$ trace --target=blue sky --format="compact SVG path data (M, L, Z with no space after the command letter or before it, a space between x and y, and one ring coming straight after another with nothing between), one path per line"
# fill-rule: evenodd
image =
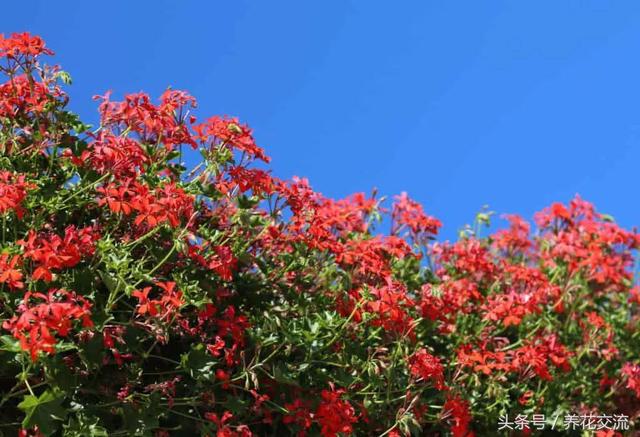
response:
M216 114L236 115L253 127L258 142L272 156L274 173L279 177L306 176L317 190L335 198L374 187L388 196L405 190L445 223L443 236L450 239L485 203L498 213L518 213L527 217L554 201L569 201L577 192L627 227L640 224L637 192L640 156L640 3L629 1L531 1L453 2L431 1L380 2L364 1L108 1L6 1L0 20L0 32L29 31L43 36L57 55L55 60L73 76L72 108L91 121L97 119L93 95L112 89L116 95L143 90L157 96L168 86L189 91L198 99L201 118Z

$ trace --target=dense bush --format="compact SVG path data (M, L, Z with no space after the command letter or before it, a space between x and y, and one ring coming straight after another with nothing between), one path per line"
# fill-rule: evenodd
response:
M250 129L232 118L214 117L199 123L192 114L196 100L183 91L167 90L155 104L146 94L127 95L121 103L99 96L100 126L92 130L66 109L68 74L38 62L41 55L52 55L39 37L19 33L0 40L1 69L6 81L0 86L0 215L2 223L0 262L0 434L9 435L127 436L132 435L236 436L265 435L495 435L501 415L544 414L550 419L569 412L624 413L635 419L640 391L638 308L640 293L633 286L633 255L640 239L576 196L568 205L555 204L535 216L535 231L520 217L508 216L509 227L481 239L479 232L490 216L482 212L456 243L434 243L440 224L404 193L390 202L360 193L337 201L313 191L306 179L279 180L264 169L269 157L255 143ZM188 169L181 164L186 148L200 151L201 163Z

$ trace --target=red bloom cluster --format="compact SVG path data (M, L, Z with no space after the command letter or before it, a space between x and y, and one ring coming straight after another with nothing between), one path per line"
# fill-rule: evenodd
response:
M409 310L414 304L410 297L406 294L406 289L399 284L392 284L389 286L370 289L371 300L366 302L364 306L365 310L373 315L372 326L378 326L391 333L397 333L399 336L408 335L413 338L413 319L409 313Z
M89 144L87 149L82 151L81 155L78 157L72 154L70 149L65 150L65 156L69 157L76 166L89 168L101 174L112 173L117 179L121 180L135 176L136 174L144 171L144 167L150 160L145 151L139 143L127 137L117 136L105 131L102 131L97 134L92 134L94 140Z
M188 221L193 213L193 198L172 182L167 184L152 191L146 185L135 182L127 182L121 183L111 183L104 187L98 187L97 191L103 195L98 200L98 205L107 205L113 213L128 215L136 211L136 216L133 222L136 226L141 226L152 228L166 222L173 227L177 227L184 221Z
M20 341L21 347L30 353L32 360L36 360L39 352L51 354L55 353L55 346L57 342L54 336L56 334L61 337L67 337L70 333L75 319L81 321L82 327L89 328L93 325L91 318L90 303L83 297L62 289L50 289L47 294L30 292L25 293L22 304L18 308L19 315L14 316L3 323L2 327L12 332L13 336ZM40 299L42 303L33 304L31 299Z
M492 235L492 244L495 249L504 251L507 256L527 255L531 255L530 251L533 245L530 239L530 233L531 229L530 224L517 215L506 215L505 217L509 222L510 225L508 229L501 229Z
M525 266L506 264L501 272L500 282L506 286L503 292L490 295L482 306L481 311L485 313L484 317L489 320L501 322L505 327L519 324L526 315L540 313L543 305L555 302L561 293L559 287L549 284L548 280L539 270Z
M570 371L570 365L568 360L571 355L559 341L555 334L541 335L521 346L514 349L491 351L487 349L487 344L481 345L479 349L474 350L472 346L468 344L461 346L458 350L458 366L471 368L476 372L480 372L489 375L495 371L519 373L523 378L529 378L535 375L544 380L551 381L553 378L549 370L549 362L557 368L565 372Z
M409 358L409 368L413 377L427 381L431 381L438 390L442 390L445 388L444 379L444 368L438 358L432 355L424 349L420 349Z
M205 413L205 418L213 422L217 427L216 437L251 437L253 435L246 425L241 425L233 427L229 424L233 417L232 413L226 410L220 417L215 413Z
M476 308L476 304L482 297L479 291L476 283L466 278L449 279L437 285L428 283L422 286L421 294L419 304L422 316L431 320L441 322L440 331L444 333L449 332L454 329L454 323L458 314L468 314Z
M469 411L469 403L461 398L455 397L448 398L443 407L443 417L448 418L452 423L451 431L454 437L472 437L476 434L469 430L469 424L471 423L472 417Z
M24 208L22 207L22 203L27 196L29 190L35 188L34 184L27 182L24 175L17 175L7 171L0 171L0 215L4 214L8 211L12 211L16 213L17 217L21 219L24 213Z
M637 397L640 398L640 365L636 364L629 363L625 363L621 371L623 376L626 380L626 387L634 392Z
M11 256L7 253L0 254L0 284L7 284L8 287L12 289L20 289L24 288L24 282L22 282L23 274L17 266L21 264L23 259L18 255Z
M271 159L266 156L263 149L256 145L251 129L248 126L240 124L237 118L220 117L216 116L209 119L204 123L193 127L199 139L204 142L209 142L209 148L218 148L227 147L247 154L252 158L256 158L268 163Z
M0 337L0 421L22 435L95 434L170 436L173 431L201 436L308 435L493 435L499 415L528 413L534 406L547 416L566 411L629 411L634 422L640 409L640 336L640 296L631 265L640 240L577 196L567 205L556 203L535 216L535 228L518 216L505 216L509 226L483 238L478 227L488 222L488 214L477 215L477 228L467 227L457 242L433 242L442 224L403 192L388 207L383 198L357 193L335 201L313 190L306 179L279 180L263 167L269 160L248 126L231 117L213 117L200 124L192 114L197 101L184 91L167 90L156 103L145 93L125 95L121 102L100 96L100 127L91 133L66 107L66 96L59 87L66 73L38 64L37 56L51 53L37 36L18 34L0 40L1 73L9 79L0 85L0 154L5 157L0 172L0 214L3 225L0 247L0 315L6 335ZM203 161L187 171L180 160L183 144L199 149ZM43 404L52 414L33 412ZM40 294L44 281L51 290Z
M314 412L306 401L300 399L296 399L292 402L284 405L288 412L283 419L283 423L289 425L294 425L299 428L298 435L303 436L307 435L307 430L311 427L313 423L318 423L321 428L321 435L329 437L335 437L339 435L350 435L353 430L353 424L357 423L359 419L353 406L347 401L341 398L346 393L344 389L336 389L332 386L330 390L323 389L320 394L320 401Z
M234 255L230 247L220 245L218 246L213 246L206 244L193 244L189 243L188 249L190 258L196 261L201 265L213 271L224 281L230 281L237 266L238 260Z
M21 75L13 78L10 82L0 84L0 117L16 117L43 113L48 105L55 101L55 99L63 96L63 93L56 87L44 82L33 82L27 75ZM12 151L11 144L6 144L5 148L8 152ZM46 135L46 125L42 127L42 134Z
M297 399L292 402L285 404L285 408L288 410L288 414L285 415L282 422L287 425L294 424L301 428L303 430L297 435L303 436L307 434L304 431L312 426L313 415L303 400Z
M413 200L408 197L407 193L404 192L400 195L395 197L395 202L393 206L392 215L393 225L391 231L394 235L400 233L405 226L410 230L412 237L415 241L421 241L422 238L430 238L435 236L441 226L441 222L437 219L425 214L422 205Z
M157 317L158 319L171 322L179 315L180 307L184 304L183 295L181 291L175 289L177 283L173 282L157 282L155 285L162 290L160 297L156 299L150 299L149 294L151 291L151 287L146 287L141 290L134 290L131 295L139 300L136 310L136 313L142 316L147 314L151 317Z
M93 255L95 248L95 242L99 234L95 228L89 227L78 229L72 225L65 229L64 237L50 232L37 233L31 229L26 239L17 242L24 250L24 258L32 260L36 267L31 275L33 280L53 281L53 272L67 268L71 268L77 265L84 257Z
M331 390L322 390L321 395L321 401L315 413L315 418L321 427L321 432L324 437L336 437L339 433L346 434L351 433L353 429L352 425L358 421L354 408L346 401L341 398L345 391L341 389L336 390L332 388Z
M553 267L561 263L565 264L571 274L581 273L589 280L597 284L602 291L621 291L632 278L630 270L633 260L629 251L638 248L640 244L640 238L638 234L626 231L597 213L591 204L577 197L569 203L569 209L557 203L537 214L536 221L544 238L545 245L541 249L541 257L546 267Z
M482 242L474 238L463 239L453 244L442 244L436 243L433 248L433 252L440 266L437 270L437 275L447 279L452 272L470 279L477 283L484 284L489 283L495 279L498 268L490 251Z
M36 57L43 54L49 55L53 55L53 53L50 49L46 48L44 40L38 36L34 36L27 32L22 33L13 33L10 37L6 38L3 34L0 34L0 57L8 57L15 58L21 55L25 56Z
M187 117L188 109L195 107L195 99L182 91L168 90L161 96L159 105L154 105L148 95L144 93L126 95L122 102L111 102L110 97L110 92L102 96L96 96L95 99L102 100L100 107L101 122L103 126L115 131L131 132L139 135L141 143L150 144L163 144L169 151L181 144L187 144L195 148L197 146L189 131L188 125L196 120L192 117Z

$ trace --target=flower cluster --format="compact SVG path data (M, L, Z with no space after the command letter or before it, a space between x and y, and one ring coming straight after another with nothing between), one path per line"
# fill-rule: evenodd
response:
M36 360L39 352L54 353L57 342L53 334L63 337L67 337L71 330L73 320L80 320L83 327L87 328L93 326L91 318L90 303L84 298L66 290L50 289L47 294L26 292L23 298L23 302L18 308L19 315L14 316L10 319L3 322L2 328L11 332L15 338L19 340L22 349L29 352L32 360ZM38 299L43 301L42 303L32 304L32 299Z
M24 33L0 38L0 149L0 421L2 431L20 435L111 436L199 435L220 437L273 435L324 436L494 435L500 417L573 411L583 414L624 414L636 425L640 411L640 290L634 283L633 265L640 238L577 196L567 204L556 203L538 213L533 224L515 215L506 216L506 225L483 237L479 233L490 217L485 212L454 242L436 240L441 223L404 192L387 203L375 194L357 193L342 199L331 199L314 190L306 178L278 179L265 167L270 160L248 126L231 117L196 118L196 100L186 92L168 89L156 100L144 93L125 95L122 101L111 100L109 92L99 98L100 126L92 131L68 110L63 85L69 77L62 70L42 64L41 56L53 54L39 37ZM203 160L188 166L181 161L183 145L198 150Z
M27 196L29 189L35 188L33 184L26 182L26 179L24 175L15 175L5 170L0 171L0 216L10 211L14 212L18 218L21 218L24 212L22 205L23 202Z

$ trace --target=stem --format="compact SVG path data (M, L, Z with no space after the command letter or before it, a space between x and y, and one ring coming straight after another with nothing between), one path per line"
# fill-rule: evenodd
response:
M202 423L208 423L208 422L200 418L183 413L180 412L172 409L169 409L168 412L174 414Z
M162 267L175 252L177 249L177 242L182 240L182 239L187 232L189 226L197 213L194 213L190 218L184 227L175 239L171 249L155 267L150 270L146 275L151 276L161 267ZM136 282L133 287L135 288L145 280L144 278Z
M49 170L51 174L53 171L54 162L57 155L57 147L58 149L57 143L53 148L51 152L50 159L50 166Z
M135 240L125 245L126 248L133 248L146 239L154 234L162 227L158 226L154 227L154 228Z
M14 386L0 401L0 407L4 404L10 399L17 396L27 393L29 391L27 388L20 390L15 390L23 384L19 382L19 383ZM32 386L31 388L37 388L47 384L46 382L42 382ZM30 394L33 394L32 390Z
M149 358L153 358L165 361L180 366L181 364L181 363L171 359L161 356L151 354L147 354Z
M329 347L335 343L341 335L343 331L349 323L354 316L357 310L361 307L362 303L364 303L365 298L364 297L360 299L360 300L356 305L348 317L342 325L335 334L333 338L325 345L325 349Z
M92 188L93 188L108 177L111 175L107 173L106 173L94 182L86 186L81 188L78 190L74 192L67 198L63 200L59 208L63 206L69 201L86 191Z

